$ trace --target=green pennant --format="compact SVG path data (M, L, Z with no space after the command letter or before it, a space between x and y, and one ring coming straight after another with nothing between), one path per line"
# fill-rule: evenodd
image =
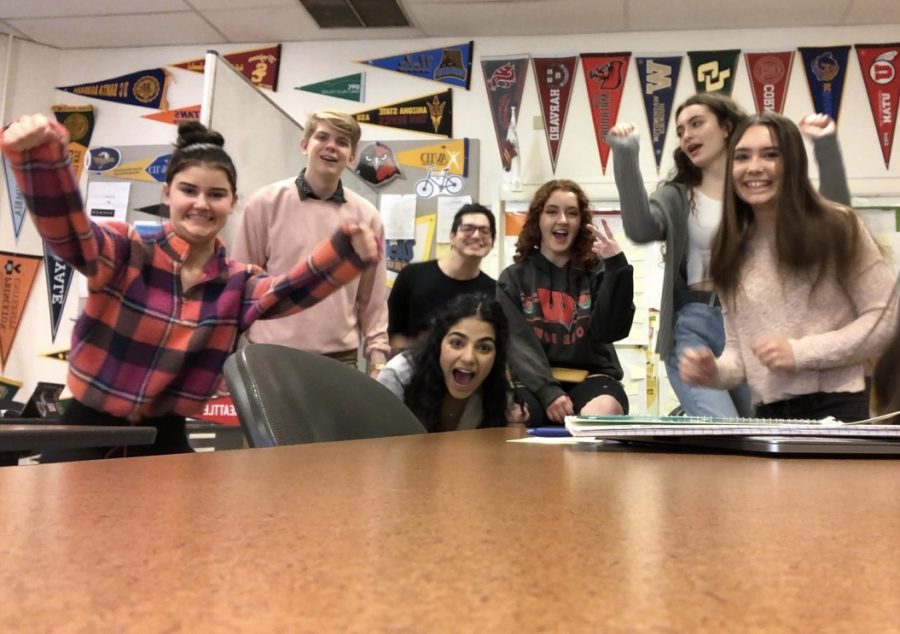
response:
M322 81L294 88L295 89L348 100L352 101L361 102L365 100L365 73L357 73L332 79Z
M722 50L720 51L689 51L687 54L689 58L694 81L697 93L708 92L720 92L731 97L740 49L738 50Z

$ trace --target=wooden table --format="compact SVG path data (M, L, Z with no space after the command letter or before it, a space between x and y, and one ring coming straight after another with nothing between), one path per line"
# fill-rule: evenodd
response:
M145 445L154 443L157 431L152 427L66 425L31 422L20 424L0 423L0 465L15 465L17 457L21 454L34 453L53 450L128 445Z
M801 459L716 455L688 455L505 443L520 432L502 429L202 454L0 469L3 596L0 608L1 631L219 631L354 632L383 631L735 632L897 631L900 626L900 464L894 460Z

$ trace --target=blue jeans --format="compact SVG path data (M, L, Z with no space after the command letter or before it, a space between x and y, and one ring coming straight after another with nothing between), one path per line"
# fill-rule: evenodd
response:
M678 360L686 348L709 348L718 357L724 349L725 337L721 307L698 302L688 302L676 314L674 331L675 351L666 362L668 378L680 402L685 414L691 416L708 416L729 418L752 416L752 405L748 387L745 382L730 391L720 390L686 384L681 379L678 370Z

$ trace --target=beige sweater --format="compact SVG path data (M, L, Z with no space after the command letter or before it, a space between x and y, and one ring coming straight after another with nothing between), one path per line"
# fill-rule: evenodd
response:
M750 241L734 303L723 301L726 336L726 347L717 363L720 389L733 387L746 378L755 404L765 404L816 392L858 392L864 389L863 362L879 356L893 332L896 322L895 313L878 320L888 306L894 284L893 274L867 229L861 226L861 252L859 265L841 282L833 272L825 276L813 290L811 277L779 271L774 250L774 236L759 236ZM796 371L771 371L761 364L751 350L752 343L763 335L779 335L787 338L792 347L797 367Z

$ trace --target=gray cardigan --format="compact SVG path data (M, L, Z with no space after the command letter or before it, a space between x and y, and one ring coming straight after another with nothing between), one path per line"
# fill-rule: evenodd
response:
M624 229L628 238L640 244L656 241L665 241L664 260L665 264L660 309L660 318L656 351L663 360L668 359L674 350L674 322L677 309L675 302L676 294L687 287L682 270L688 243L688 215L690 211L690 187L679 183L665 182L648 198L638 163L639 149L637 133L624 138L610 136L606 138L614 154L614 175L619 194ZM841 154L836 136L832 135L814 141L814 154L820 170L820 189L823 196L842 204L850 205L850 195Z

